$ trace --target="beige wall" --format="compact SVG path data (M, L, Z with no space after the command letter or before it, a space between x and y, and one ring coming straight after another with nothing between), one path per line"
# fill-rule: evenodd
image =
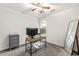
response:
M20 45L25 43L26 32L26 28L29 27L38 27L38 20L33 16L29 14L26 14L26 15L16 11L6 8L0 7L0 50L6 49L9 48L9 42L8 35L11 34L15 34L16 33L20 35Z
M68 25L69 21L79 19L79 8L77 7L69 9L68 9L60 12L52 15L45 18L43 19L47 20L47 30L48 34L47 41L53 44L54 44L64 47L65 40L67 32Z

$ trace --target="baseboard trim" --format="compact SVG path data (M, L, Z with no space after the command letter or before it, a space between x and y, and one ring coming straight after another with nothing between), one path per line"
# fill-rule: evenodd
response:
M6 51L10 51L10 49L8 48L6 49L0 50L0 54ZM16 49L20 47L26 45L24 44L20 45L19 46L19 47L14 48ZM14 49L13 47L12 51Z
M64 50L64 47L57 45L49 42L45 42L47 43L51 45L52 45L63 48Z

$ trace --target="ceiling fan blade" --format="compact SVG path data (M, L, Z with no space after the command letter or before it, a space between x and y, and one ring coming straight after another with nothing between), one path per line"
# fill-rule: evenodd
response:
M29 9L25 9L22 13L24 13L24 14L32 12L33 8L27 8Z
M47 6L43 6L39 3L35 4L36 3L30 3L33 5L39 7L46 9L50 9L51 8Z
M32 5L37 6L40 4L36 3L38 4L33 3L31 3Z
M41 7L45 9L50 9L50 7Z
M31 10L34 11L37 9L37 8L33 9Z

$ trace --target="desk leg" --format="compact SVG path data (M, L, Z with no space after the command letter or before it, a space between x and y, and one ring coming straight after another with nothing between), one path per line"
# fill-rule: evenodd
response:
M45 49L47 46L46 45L47 39L45 37Z
M30 43L30 56L32 56L32 43Z
M27 41L25 44L25 54L27 51Z

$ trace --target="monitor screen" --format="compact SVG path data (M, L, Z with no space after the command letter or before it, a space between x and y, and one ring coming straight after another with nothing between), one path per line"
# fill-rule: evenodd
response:
M26 35L33 36L37 35L38 33L38 28L26 28Z

